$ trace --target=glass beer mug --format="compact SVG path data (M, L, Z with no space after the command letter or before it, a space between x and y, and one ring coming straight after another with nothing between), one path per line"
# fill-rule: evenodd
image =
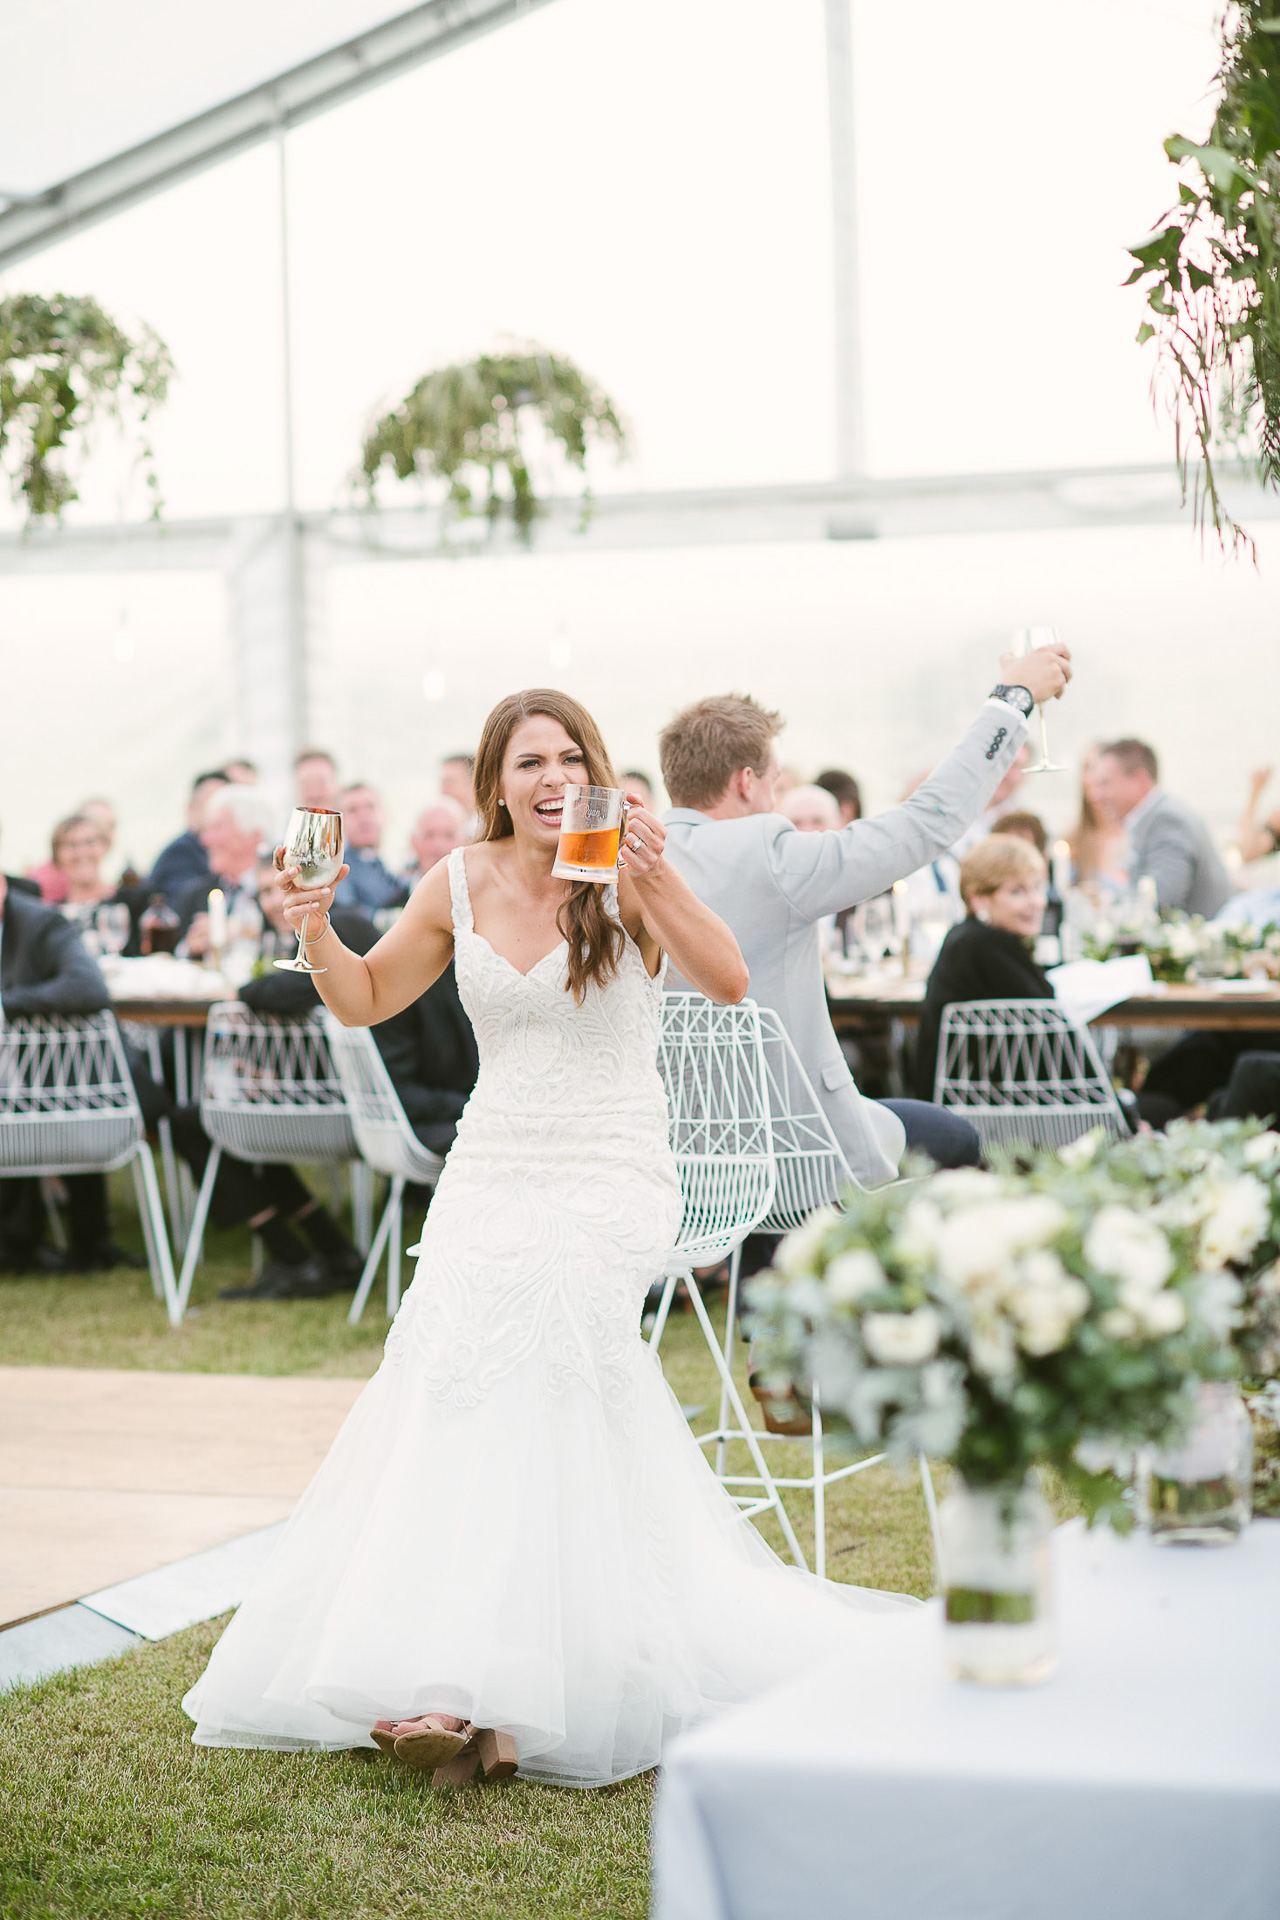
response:
M568 785L565 790L560 835L552 875L560 878L606 884L618 881L618 854L627 811L623 791L586 785Z

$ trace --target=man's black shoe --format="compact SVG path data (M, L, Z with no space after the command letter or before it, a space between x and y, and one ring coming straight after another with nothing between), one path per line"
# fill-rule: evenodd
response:
M257 1282L250 1287L230 1288L221 1291L219 1298L244 1300L309 1299L325 1297L340 1290L343 1283L336 1281L318 1256L313 1255L295 1266L273 1260L266 1263Z
M68 1255L56 1249L42 1245L22 1248L12 1247L0 1257L0 1273L8 1275L42 1274L49 1275L61 1275L68 1271Z
M324 1266L333 1283L333 1291L353 1290L358 1284L364 1269L365 1257L353 1246L343 1250L326 1253L320 1256Z

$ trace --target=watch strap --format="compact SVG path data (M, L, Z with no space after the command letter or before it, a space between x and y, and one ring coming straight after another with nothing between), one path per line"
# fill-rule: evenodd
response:
M1029 690L1025 686L998 684L992 690L990 696L1016 708L1025 718L1029 718L1035 706L1035 702Z

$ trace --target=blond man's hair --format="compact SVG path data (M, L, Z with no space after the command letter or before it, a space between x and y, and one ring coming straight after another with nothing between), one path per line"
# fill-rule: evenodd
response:
M734 775L746 767L763 776L768 766L772 742L784 725L781 716L747 696L730 695L706 698L682 710L665 726L658 740L662 778L673 806L703 810L719 802Z
M1016 835L995 833L977 844L961 861L959 881L961 896L966 908L971 908L974 900L992 893L1009 880L1043 878L1047 871L1045 860L1030 842Z

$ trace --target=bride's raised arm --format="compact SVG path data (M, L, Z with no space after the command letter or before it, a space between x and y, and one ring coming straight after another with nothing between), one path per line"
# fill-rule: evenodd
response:
M306 952L311 964L325 970L312 976L319 995L344 1026L375 1026L410 1005L446 970L453 952L452 918L447 860L440 860L416 886L400 919L363 958L345 947L328 922L334 888L349 869L345 866L330 887L297 887L297 869L284 868L281 875L285 918L297 933L310 920ZM310 936L319 931L322 915L325 923L317 939Z
M726 924L696 897L681 875L663 857L665 830L657 815L635 803L628 813L626 836L619 858L619 910L624 923L637 941L651 971L656 968L659 951L665 951L680 974L694 987L718 1004L737 1004L749 990L749 972L734 936Z

